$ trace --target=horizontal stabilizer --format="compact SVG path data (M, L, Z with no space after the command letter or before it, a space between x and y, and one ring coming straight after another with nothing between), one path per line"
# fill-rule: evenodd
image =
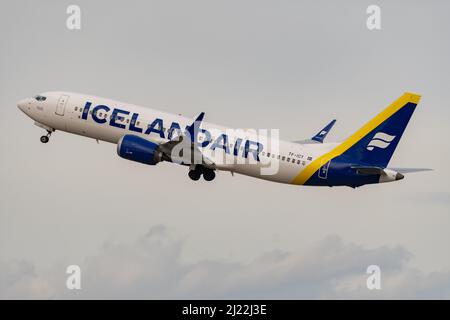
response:
M427 168L390 168L390 169L400 173L410 173L426 171L433 171L433 169Z
M391 169L378 167L376 166L353 166L352 169L356 169L356 173L359 175L379 175L380 177L380 182L386 182L400 180L404 178L404 176L402 173L395 171Z
M368 167L362 166L353 166L350 168L355 169L356 169L357 174L364 175L374 175L378 174L380 175L384 174L384 169L380 167L376 167L366 166Z

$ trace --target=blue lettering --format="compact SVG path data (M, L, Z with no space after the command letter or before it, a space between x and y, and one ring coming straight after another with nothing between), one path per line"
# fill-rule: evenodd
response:
M129 129L130 131L139 132L137 133L142 133L143 129L139 127L137 127L136 122L137 124L137 119L139 115L140 114L134 113L133 113L130 124Z
M263 145L261 143L253 141L247 140L245 144L244 151L244 157L247 158L249 153L252 153L256 161L260 161L259 158L259 154L262 150L263 149ZM256 145L257 147L257 149L250 149L251 144L252 145Z
M214 150L219 147L220 148L224 149L226 153L229 153L229 151L228 136L225 134L221 134L215 141L211 147L212 150Z
M117 108L113 110L110 122L110 126L125 129L125 125L124 124L116 123L116 119L119 120L118 118L119 118L118 114L122 114L127 115L129 114L129 111L118 109Z
M99 105L95 107L92 112L92 117L94 121L101 124L107 122L107 120L106 118L102 119L97 116L97 112L100 110L105 110L103 111L107 112L111 109L107 106L103 105Z
M172 138L174 135L175 134L178 136L182 135L181 134L181 129L180 125L176 122L172 122L172 123L169 129L168 134L168 135L167 139L172 140Z
M145 132L145 134L149 134L153 132L158 133L161 138L164 138L163 125L163 120L158 118L157 118L150 124L149 124L147 129Z
M88 101L87 101L83 110L83 111L81 119L86 120L87 120L88 114L89 114L89 110L91 106L92 103Z
M238 156L240 147L241 147L242 141L242 139L240 138L238 138L235 143L234 150L233 149L233 154L234 156Z
M204 141L200 144L201 149L202 148L206 148L204 147L208 146L211 141L211 134L208 130L204 129L200 129L199 131L206 136L205 137Z

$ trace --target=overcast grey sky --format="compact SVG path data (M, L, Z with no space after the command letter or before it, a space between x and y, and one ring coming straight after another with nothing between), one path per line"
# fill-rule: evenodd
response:
M301 298L389 297L450 298L450 149L447 141L449 136L450 48L449 1L195 1L11 1L4 3L0 21L0 101L1 192L0 217L0 298L114 297L119 298L237 298L242 297ZM297 140L308 138L334 117L339 120L327 139L334 142L345 138L407 90L423 96L391 162L392 167L430 167L435 171L408 175L398 183L351 188L315 188L288 186L220 172L213 183L189 181L185 168L165 163L152 168L118 158L113 145L56 131L48 145L39 143L42 130L16 108L17 101L42 91L64 90L96 95L192 116L204 110L208 121L238 128L279 128L282 139ZM78 263L83 269L83 288L79 293L65 290L65 266ZM380 293L365 289L366 268L370 264L380 265L384 281ZM372 3L381 6L382 30L370 32L366 27L366 7ZM67 5L78 4L82 12L82 29L76 32L66 29Z

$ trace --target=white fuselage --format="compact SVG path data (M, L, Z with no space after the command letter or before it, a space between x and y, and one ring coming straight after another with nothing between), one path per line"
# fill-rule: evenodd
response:
M49 131L59 130L116 144L125 134L133 134L159 143L166 142L175 135L177 125L183 130L192 123L193 119L148 108L99 97L69 92L47 92L43 94L45 101L39 101L33 98L22 100L18 107L40 126ZM229 171L272 181L284 183L291 183L297 175L317 157L333 148L336 144L300 144L273 139L269 139L267 134L262 134L252 130L235 130L203 121L201 128L209 132L211 137L200 134L198 143L204 144L201 149L205 156L214 162L216 169ZM256 151L252 146L252 142L261 142L262 149ZM246 151L246 141L250 141L249 150Z

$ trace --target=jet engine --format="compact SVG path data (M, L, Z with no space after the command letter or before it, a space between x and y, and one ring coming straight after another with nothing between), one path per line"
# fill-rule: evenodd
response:
M159 149L159 144L153 142L145 139L138 136L129 134L130 135L124 135L119 141L117 145L117 152L119 156L128 160L134 161L149 165L155 165L162 160L162 153Z

